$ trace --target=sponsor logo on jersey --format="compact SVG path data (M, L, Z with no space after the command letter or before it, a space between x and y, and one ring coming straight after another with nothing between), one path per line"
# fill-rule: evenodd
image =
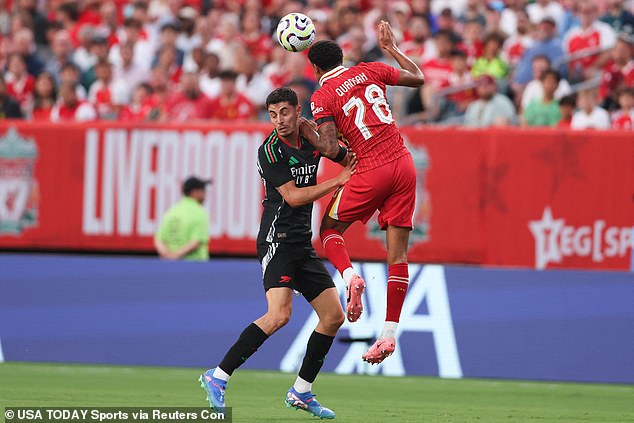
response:
M37 157L37 146L33 139L24 138L13 128L9 128L5 135L0 137L0 234L20 234L24 228L35 226L37 222L39 199L38 181L34 178L35 164Z
M634 241L633 237L634 227L624 227L608 226L604 220L596 220L589 224L577 227L567 224L564 218L555 218L550 207L545 207L540 220L529 221L528 226L535 240L535 268L544 269L551 263L561 263L565 257L590 257L594 263L599 263L610 257L624 257L633 247Z
M316 107L314 103L315 102L311 102L311 110L313 115L324 111L324 108L322 107Z

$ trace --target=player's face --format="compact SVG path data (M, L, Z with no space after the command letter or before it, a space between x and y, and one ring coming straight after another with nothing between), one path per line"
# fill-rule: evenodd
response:
M301 106L298 105L294 106L285 101L280 103L272 104L268 107L268 110L271 122L274 126L278 134L283 137L289 137L293 138L297 133L297 121L299 114L301 111Z

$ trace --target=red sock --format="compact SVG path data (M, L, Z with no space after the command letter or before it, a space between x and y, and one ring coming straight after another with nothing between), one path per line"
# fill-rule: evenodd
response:
M408 287L408 263L399 263L388 266L387 306L386 317L386 321L399 322L401 311Z
M344 240L341 233L333 229L329 229L322 232L320 235L325 251L325 255L343 276L343 271L352 266L345 244Z

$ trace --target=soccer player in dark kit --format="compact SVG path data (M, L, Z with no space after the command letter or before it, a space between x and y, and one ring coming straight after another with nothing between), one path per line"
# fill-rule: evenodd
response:
M317 184L316 179L320 156L319 152L300 135L298 119L302 113L296 93L288 88L279 88L269 94L266 104L274 130L258 150L258 169L265 187L264 207L257 244L258 256L262 266L264 288L268 305L268 312L245 328L218 366L203 373L198 380L207 392L207 398L214 409L221 410L225 405L225 391L231 374L250 357L269 337L288 322L291 314L293 291L301 293L314 309L319 317L319 323L309 339L305 356L295 383L286 394L286 406L301 409L321 418L335 418L335 412L321 406L312 393L312 384L321 368L335 336L345 318L336 288L328 271L312 247L311 217L313 202L344 185L356 170L356 157L345 160L346 165L336 177Z
M378 41L381 48L399 64L400 69L378 62L364 63L348 68L344 68L342 49L333 41L319 41L311 47L308 57L321 86L312 96L311 103L316 131L306 135L324 156L337 160L344 160L349 150L338 143L339 131L359 160L357 171L346 186L339 190L330 202L322 221L320 233L326 256L340 272L347 286L347 318L354 323L362 313L362 295L366 282L353 269L342 235L351 224L358 220L364 223L379 209L378 221L382 230L386 230L388 274L386 322L375 344L361 358L370 363L379 363L392 354L396 346L396 331L408 286L408 242L415 208L416 174L413 160L394 121L386 96L386 85L395 85L417 87L424 84L424 75L417 65L399 50L389 23L382 21L378 26Z

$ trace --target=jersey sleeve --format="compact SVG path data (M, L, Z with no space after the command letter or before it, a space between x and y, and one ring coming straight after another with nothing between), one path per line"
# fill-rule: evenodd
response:
M261 173L266 182L276 187L283 185L293 179L290 170L278 151L270 144L265 143L264 145L260 147L258 154L258 162Z
M372 70L379 80L380 81L388 85L397 85L400 74L399 70L391 66L381 62L371 62L370 66Z
M320 126L327 122L335 122L334 113L331 108L332 102L327 99L319 89L311 97L311 110L314 119L317 125Z

